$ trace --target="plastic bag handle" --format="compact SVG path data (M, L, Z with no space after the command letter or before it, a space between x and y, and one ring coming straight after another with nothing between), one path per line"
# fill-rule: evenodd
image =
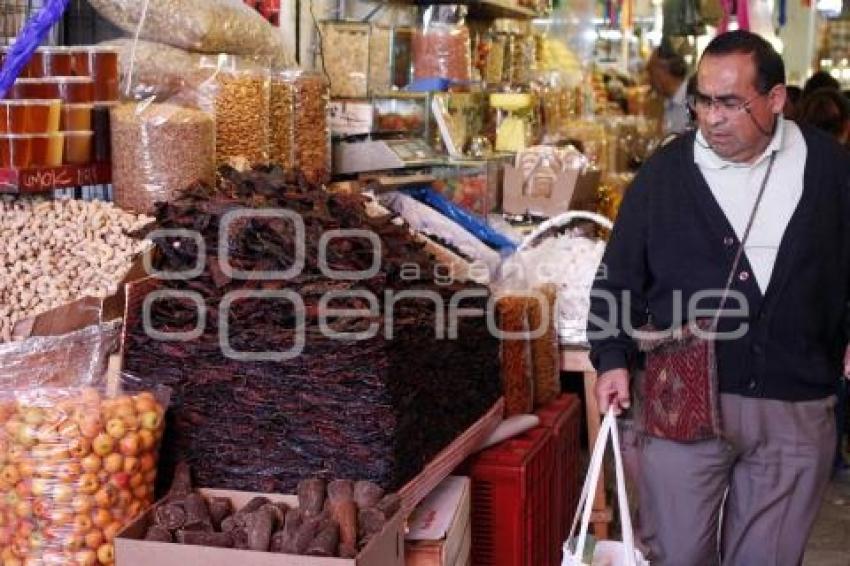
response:
M609 231L613 229L613 224L611 220L604 216L593 212L576 210L563 213L547 220L541 224L530 234L524 239L516 251L521 251L531 246L541 235L554 228L560 228L565 226L574 220L579 219L588 220L596 223Z
M592 504L589 499L591 493L595 493L604 461L604 455L608 440L610 435L615 461L615 467L616 485L620 510L623 539L624 561L625 566L636 566L633 526L631 522L625 483L625 478L616 420L613 411L608 411L603 420L592 454L588 470L588 475L583 486L577 511L573 521L567 541L573 540L580 517L581 517L581 526L574 556L580 559L583 557L592 509Z

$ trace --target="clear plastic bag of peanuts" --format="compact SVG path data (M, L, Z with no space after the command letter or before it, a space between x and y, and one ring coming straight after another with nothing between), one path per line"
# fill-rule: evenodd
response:
M457 82L467 82L471 80L472 61L470 32L465 23L466 7L442 6L429 6L423 13L422 25L414 34L412 44L413 48L414 78L418 80L439 78Z
M37 564L46 566L107 565L114 563L113 540L118 532L152 504L159 449L170 391L166 389L124 393L122 378L81 372L77 383L65 374L62 387L50 383L21 388L25 381L24 376L15 378L9 370L3 372L3 383L0 387L0 560L4 565ZM42 338L26 347L49 350L61 343L63 336L48 340ZM56 373L61 374L61 362Z
M324 74L293 69L273 73L271 78L270 101L270 162L288 169L298 169L310 183L322 184L329 180L331 171L331 136L328 121L329 88Z

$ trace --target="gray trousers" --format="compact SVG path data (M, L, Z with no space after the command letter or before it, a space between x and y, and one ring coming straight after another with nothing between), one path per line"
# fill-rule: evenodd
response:
M639 508L638 537L650 553L653 566L799 566L830 476L836 436L834 413L835 398L795 403L753 399L724 394L720 396L725 439L685 444L650 438L642 439L635 454L637 473L633 479L638 491Z

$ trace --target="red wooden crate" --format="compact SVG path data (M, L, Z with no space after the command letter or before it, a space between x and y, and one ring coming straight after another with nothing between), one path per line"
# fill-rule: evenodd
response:
M477 566L543 566L560 564L560 559L553 554L552 536L554 475L556 464L556 448L552 431L544 427L537 427L527 433L481 452L470 461L468 469L472 482L472 565Z
M552 500L554 520L551 524L551 536L555 554L560 564L562 546L568 535L569 527L578 505L581 478L580 465L581 420L582 418L581 403L577 395L565 394L537 412L542 427L552 429L556 453L553 496Z

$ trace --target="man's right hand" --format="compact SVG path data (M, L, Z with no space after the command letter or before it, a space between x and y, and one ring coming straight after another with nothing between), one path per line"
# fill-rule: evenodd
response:
M599 408L601 414L606 414L610 407L614 412L615 416L620 415L622 411L630 408L630 398L629 375L628 370L620 368L610 370L598 376L595 391L597 401Z

